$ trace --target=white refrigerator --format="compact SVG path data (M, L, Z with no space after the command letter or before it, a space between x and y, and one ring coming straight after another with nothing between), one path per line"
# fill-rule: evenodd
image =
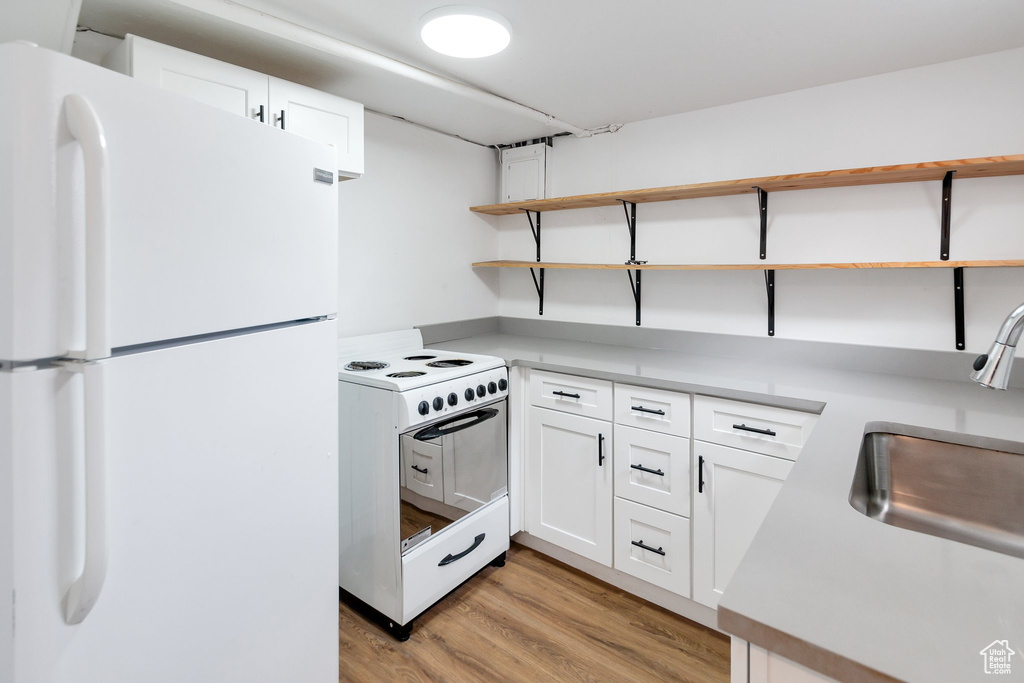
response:
M193 102L64 55L21 44L0 45L0 346L0 683L337 681L337 402L336 371L337 189L333 148Z

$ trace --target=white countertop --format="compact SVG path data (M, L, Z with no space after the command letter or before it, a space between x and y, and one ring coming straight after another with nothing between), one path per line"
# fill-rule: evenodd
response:
M848 501L865 425L873 421L892 422L1024 442L1024 391L995 392L966 380L972 359L963 355L965 381L958 382L816 368L745 358L732 358L506 334L491 334L444 342L446 349L500 356L511 364L650 385L809 410L824 407L820 420L720 602L719 623L727 631L810 667L844 677L871 675L871 671L906 680L985 680L980 651L994 640L1007 640L1016 653L1012 674L999 680L1024 680L1024 560L888 525L860 515Z

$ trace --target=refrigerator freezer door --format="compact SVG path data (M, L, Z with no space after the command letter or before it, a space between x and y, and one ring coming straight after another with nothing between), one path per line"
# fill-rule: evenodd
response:
M0 471L0 492L0 589L13 590L16 629L10 653L9 618L0 623L0 681L22 683L174 682L337 681L337 393L334 320L112 358L101 363L106 392L106 579L92 609L78 625L66 624L64 598L71 584L81 573L87 541L84 435L83 374L57 369L0 373ZM0 601L0 617L9 616L10 591Z
M116 348L337 313L337 183L318 181L315 169L336 169L334 148L192 101L85 62L39 48L10 44L0 46L0 88L7 104L0 133L0 360L29 360L60 356L85 357L87 283L94 276L86 259L86 200L93 196L95 170L83 162L83 143L69 132L65 101L72 94L85 99L98 117L106 142L109 207L108 320L110 345Z

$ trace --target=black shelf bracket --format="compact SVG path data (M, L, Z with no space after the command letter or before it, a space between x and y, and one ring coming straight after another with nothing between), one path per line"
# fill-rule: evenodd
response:
M954 285L954 293L956 350L965 350L965 325L964 320L965 316L964 293L963 267L957 267L953 269Z
M949 260L949 255L951 207L951 197L952 181L956 170L950 170L945 173L943 180L942 188L941 224L940 255L940 260Z
M767 221L767 210L768 192L759 187L755 187L757 194L759 211L760 231L760 239L759 258L762 260L766 259L766 243Z
M775 336L775 270L765 270L764 273L767 299L768 309L768 336Z
M526 212L529 221L531 232L534 238L536 246L536 262L541 262L541 211L532 212L528 209L520 209ZM530 268L530 272L537 292L539 301L538 314L543 316L544 294L544 268ZM536 224L534 223L533 216L534 212L536 215Z
M635 322L636 326L641 326L641 275L642 271L638 269L635 272L635 281L634 283L633 271L627 270L627 275L629 278L631 288L635 304L636 315Z
M637 261L636 256L636 203L619 200L623 206L630 239L630 257L625 265L642 265L648 261ZM636 313L635 322L637 326L641 326L641 269L635 269L635 282L634 275L630 270L626 271L628 276L635 304Z

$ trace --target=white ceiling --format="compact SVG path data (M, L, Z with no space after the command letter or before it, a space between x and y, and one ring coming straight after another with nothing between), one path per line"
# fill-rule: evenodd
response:
M1012 0L664 0L474 0L475 4L502 13L513 26L513 41L505 53L478 60L462 60L433 53L420 42L415 29L422 14L447 2L440 0L94 0L84 0L80 24L111 34L135 33L296 80L364 102L369 109L396 116L485 144L500 144L560 132L537 120L379 71L309 45L301 32L290 32L283 21L271 34L230 14L235 10L252 9L500 95L584 129L626 123L891 71L1024 46L1024 1Z

